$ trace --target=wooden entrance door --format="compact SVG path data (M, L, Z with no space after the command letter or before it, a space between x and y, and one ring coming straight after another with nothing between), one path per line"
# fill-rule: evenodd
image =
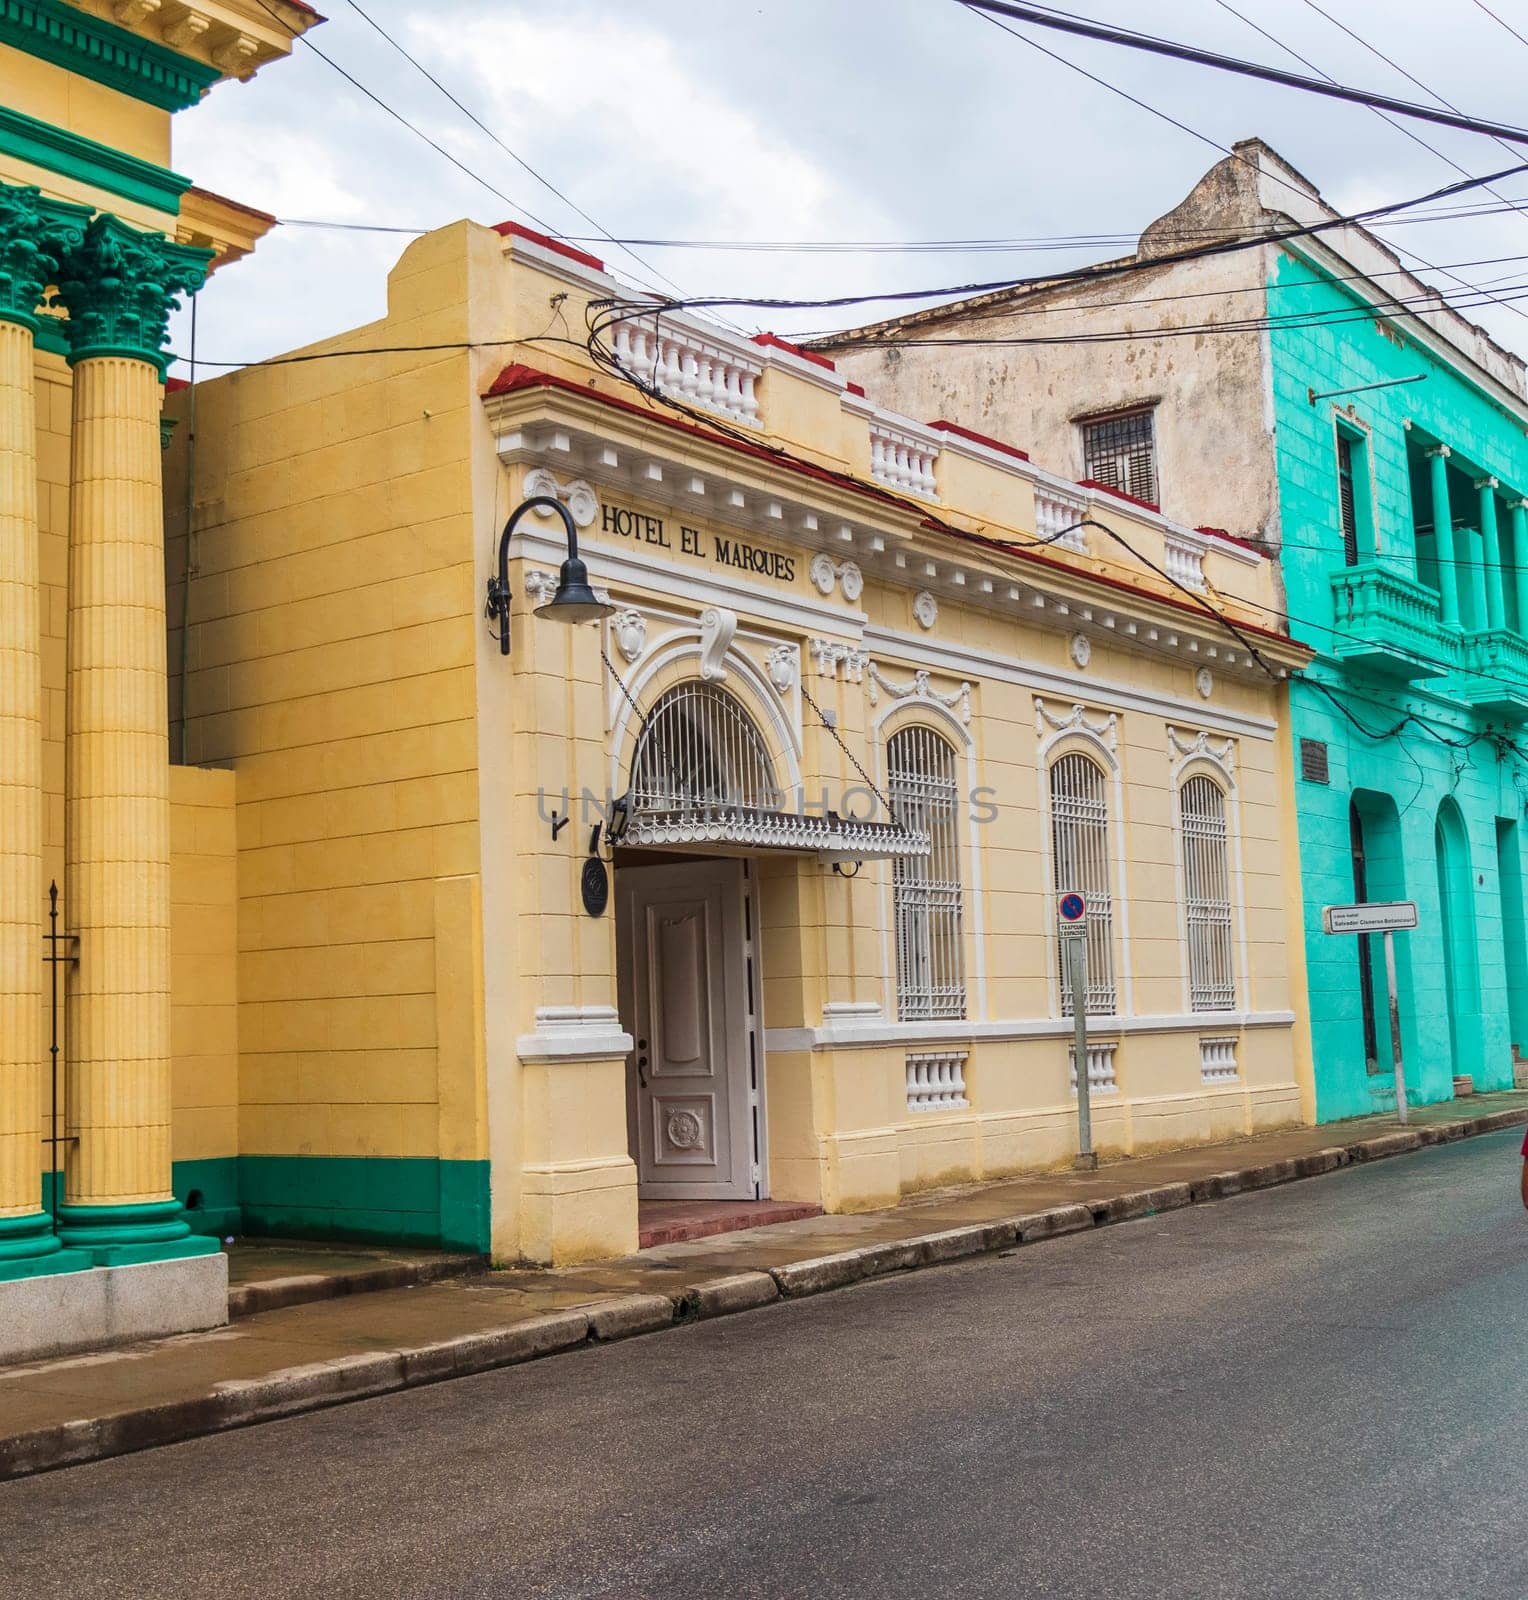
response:
M652 1199L754 1198L757 1194L748 1063L749 1031L744 943L742 862L736 860L699 858L686 863L617 869L620 1002L623 1022L636 1044L628 1070L628 1123L641 1194Z

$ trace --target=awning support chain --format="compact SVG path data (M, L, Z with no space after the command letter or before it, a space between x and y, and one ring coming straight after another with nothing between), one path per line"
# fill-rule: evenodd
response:
M890 802L853 753L802 682L798 687L804 701L817 717L820 724L830 735L846 756L854 769L884 807L888 821L896 821L895 814Z

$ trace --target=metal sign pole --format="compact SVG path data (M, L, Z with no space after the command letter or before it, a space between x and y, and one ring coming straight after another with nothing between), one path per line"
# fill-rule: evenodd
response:
M1398 1119L1404 1126L1408 1121L1408 1105L1403 1065L1398 993L1394 949L1394 932L1387 928L1383 934L1389 1021L1391 1035Z
M1074 1045L1078 1116L1078 1153L1075 1164L1078 1170L1096 1170L1099 1160L1093 1146L1091 1122L1091 1099L1088 1066L1087 1027L1087 966L1086 935L1082 926L1066 929L1067 953L1074 1022Z

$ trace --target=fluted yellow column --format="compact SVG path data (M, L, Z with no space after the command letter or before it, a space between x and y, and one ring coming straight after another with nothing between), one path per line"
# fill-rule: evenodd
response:
M79 961L68 990L69 1108L73 1144L66 1169L66 1198L59 1211L65 1243L88 1249L96 1263L114 1265L216 1250L214 1240L193 1237L171 1189L171 1122L168 743L162 499L160 471L161 348L173 293L199 283L205 257L102 217L92 222L81 247L63 266L59 294L69 311L73 383L65 767L65 903L68 929L79 939Z
M42 200L33 187L0 185L0 405L0 1280L73 1269L89 1263L79 1253L62 1250L51 1217L42 1207L42 983L46 902L42 869L42 708L36 439L34 393L36 309L57 266L57 247L70 226L80 237L86 212Z

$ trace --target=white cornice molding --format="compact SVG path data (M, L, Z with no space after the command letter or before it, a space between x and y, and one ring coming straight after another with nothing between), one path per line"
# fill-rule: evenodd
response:
M876 626L865 627L864 642L878 653L933 668L952 678L1006 682L1068 705L1078 700L1077 674L1049 669L1030 662ZM1097 677L1090 673L1087 680L1087 698L1091 704L1158 715L1178 724L1211 728L1218 732L1265 740L1273 738L1276 725L1274 719L1231 711Z
M1035 1039L1071 1039L1075 1026L1070 1018L1009 1019L961 1022L910 1022L826 1020L821 1027L765 1028L766 1051L800 1053L846 1048L921 1047L932 1044L958 1046ZM1089 1036L1189 1033L1206 1033L1221 1036L1238 1029L1293 1028L1295 1018L1293 1011L1270 1011L1185 1013L1130 1016L1089 1016Z

